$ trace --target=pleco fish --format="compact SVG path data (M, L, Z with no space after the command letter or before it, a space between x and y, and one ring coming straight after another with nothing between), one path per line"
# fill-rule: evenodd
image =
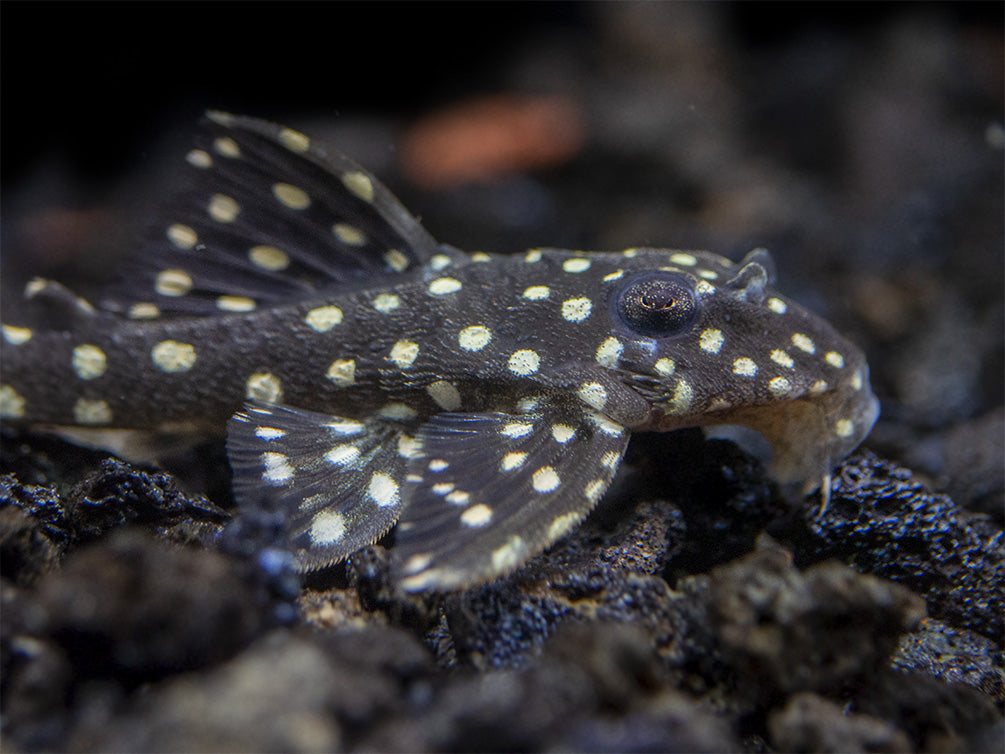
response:
M737 264L709 252L640 248L614 253L535 249L521 255L469 254L436 242L376 178L339 153L327 154L299 132L255 119L210 112L200 144L185 156L191 179L121 285L96 309L51 281L32 282L27 293L63 311L66 328L41 332L16 324L3 324L0 414L6 421L99 427L220 431L228 421L228 450L239 502L271 490L289 513L302 570L326 567L379 538L396 523L395 572L406 590L457 588L509 573L574 528L602 498L621 462L631 432L726 424L749 426L772 442L774 478L812 491L868 433L878 413L863 354L822 320L773 290L773 266L767 252L757 249Z

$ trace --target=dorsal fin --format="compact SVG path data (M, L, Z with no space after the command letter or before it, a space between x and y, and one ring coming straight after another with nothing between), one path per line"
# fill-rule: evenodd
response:
M426 263L439 248L437 243L377 179L340 152L327 154L299 132L261 120L210 111L196 147L185 155L187 183L152 229L140 256L128 264L124 278L103 303L105 307L138 318L156 317L163 313L208 314L223 311L247 311L259 306L293 301L380 275L398 275Z

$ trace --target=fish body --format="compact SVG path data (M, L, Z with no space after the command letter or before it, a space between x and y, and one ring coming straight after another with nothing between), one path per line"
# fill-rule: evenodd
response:
M28 293L68 313L68 326L47 332L5 322L0 370L0 415L7 421L100 427L226 431L238 501L271 492L287 509L302 570L327 567L377 539L397 523L395 570L406 590L449 589L482 582L509 572L574 528L603 496L621 462L631 432L738 423L760 431L774 446L773 474L779 481L813 488L868 434L878 412L863 354L824 321L774 290L771 258L761 249L737 263L709 252L638 248L615 253L536 249L517 255L469 254L435 241L376 179L342 154L326 154L297 131L249 118L212 112L199 145L185 156L191 179L118 288L96 309L54 283L35 282Z

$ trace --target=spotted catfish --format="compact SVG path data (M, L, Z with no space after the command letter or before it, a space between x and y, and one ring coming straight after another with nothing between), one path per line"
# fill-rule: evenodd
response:
M395 569L406 590L447 589L479 583L510 572L577 526L604 494L621 462L631 432L720 424L742 424L761 432L774 447L773 472L778 480L815 488L868 433L878 413L863 354L822 320L774 290L771 259L757 250L737 264L709 252L643 248L611 253L536 249L521 255L468 254L436 242L374 177L341 154L327 154L297 131L248 118L210 112L201 142L185 156L191 180L121 286L97 309L44 280L30 284L28 293L72 313L70 325L42 332L19 324L4 324L0 410L7 421L102 427L221 431L228 421L228 450L239 502L269 491L287 508L302 570L322 568L375 541L396 524Z

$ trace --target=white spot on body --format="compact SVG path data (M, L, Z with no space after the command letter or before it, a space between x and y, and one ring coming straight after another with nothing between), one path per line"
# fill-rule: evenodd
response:
M605 282L610 282L621 278L624 274L624 269L619 269L611 273L604 275L602 279Z
M310 540L313 544L322 546L335 544L343 539L346 531L346 522L344 516L340 513L330 509L319 512L314 518L309 533Z
M284 454L276 452L266 452L262 454L262 460L264 467L263 476L263 480L274 485L282 485L292 480L294 474L294 470L289 464L287 457Z
M387 293L383 293L376 296L373 300L373 305L376 310L384 314L387 314L399 308L401 303L399 296Z
M309 150L310 144L309 138L303 134L288 127L284 127L279 131L278 138L279 142L285 147L291 151L298 153L303 153Z
M30 340L32 336L32 330L28 328L8 325L2 325L3 340L12 345L20 345Z
M206 169L212 166L213 163L211 155L205 151L200 149L193 149L187 153L185 159L191 165L200 169Z
M788 368L792 368L794 365L794 361L788 353L779 349L776 349L771 352L770 359L781 366Z
M409 260L407 256L398 249L389 249L384 254L384 258L390 268L397 272L402 272L408 268L409 264Z
M109 424L112 420L112 412L108 403L103 400L96 400L81 398L75 402L73 410L75 421L79 424L86 425Z
M533 424L526 422L513 422L505 424L500 431L501 434L512 439L524 437L533 432Z
M344 186L352 193L359 198L366 202L372 202L374 195L374 188L371 179L365 174L359 171L351 171L341 175L341 180Z
M160 309L155 304L147 302L138 302L130 306L127 315L130 319L140 320L157 319L161 314Z
M409 368L415 361L419 352L419 346L415 342L404 340L398 340L391 349L388 359L401 369Z
M782 300L774 297L768 299L767 304L768 308L772 311L779 314L784 314L787 310L787 304Z
M756 375L758 368L756 363L751 359L747 357L742 357L735 360L733 364L733 373L741 376L752 377Z
M607 401L607 392L603 385L597 382L590 382L582 384L576 393L582 401L596 410L603 410Z
M435 458L429 461L427 465L427 469L435 473L439 473L445 470L449 467L449 462L443 459Z
M782 396L790 392L792 388L791 382L786 377L775 377L769 381L768 388L771 393L776 396Z
M451 266L452 262L451 258L444 254L434 254L429 261L429 267L434 270L438 271L450 266Z
M264 427L257 427L254 434L260 439L267 441L283 438L287 434L284 430L276 428L262 426Z
M190 275L186 271L179 269L167 269L158 273L155 283L155 291L161 295L173 297L182 296L188 293L193 288L193 281Z
M275 198L282 204L290 209L299 210L303 210L310 206L311 200L307 193L303 189L287 183L279 182L272 185L272 192Z
M588 318L592 309L592 303L589 298L581 297L580 298L570 299L563 302L561 311L564 319L570 322L580 322Z
M568 273L580 273L589 269L591 265L591 261L584 258L572 258L564 261L562 265L563 270Z
M825 361L830 365L836 368L844 368L844 357L839 353L834 351L830 351L825 354Z
M595 503L602 495L606 488L607 484L605 480L599 478L591 481L584 487L584 495L589 501Z
M601 458L601 465L607 468L612 469L616 468L621 458L621 455L615 451L606 451Z
M418 416L418 412L411 407L399 402L390 402L378 409L378 414L384 418L391 420L402 421L410 421Z
M519 376L528 376L537 372L540 365L540 357L535 351L527 349L522 349L514 352L509 358L507 365L508 369L513 373Z
M387 474L382 472L377 472L372 475L368 488L368 496L380 507L387 507L397 505L400 501L398 484Z
M665 377L671 376L674 374L676 365L673 359L669 358L661 358L655 362L654 368L657 373Z
M558 516L549 526L547 538L550 542L556 540L571 530L581 517L578 513L570 512Z
M231 127L234 122L234 116L227 112L216 110L206 110L206 116L214 122L227 127Z
M454 411L460 408L462 403L460 394L456 386L445 380L440 380L430 384L426 387L426 391L438 406L447 411Z
M434 279L428 286L428 292L432 295L444 295L458 291L462 288L462 284L458 279L447 277Z
M460 518L461 522L466 526L474 528L484 527L491 521L493 512L491 508L484 504L477 504L464 511Z
M616 366L624 349L623 344L616 338L612 336L604 340L597 350L596 355L597 362L603 366L610 367Z
M410 574L418 573L426 568L432 561L432 557L429 553L425 553L412 556L407 560L403 566L404 572Z
M9 419L20 419L25 416L26 400L14 388L8 385L0 385L0 418Z
M170 340L164 340L155 345L150 352L151 359L158 368L167 373L178 373L190 370L196 362L196 350L191 344Z
M684 414L690 409L693 399L693 388L686 380L680 379L675 387L674 394L669 403L669 413L674 414Z
M708 328L701 333L699 340L699 344L701 349L709 353L716 354L720 351L724 341L724 336L720 330L713 328Z
M503 573L511 570L517 567L525 558L527 554L527 548L523 539L517 535L513 535L506 544L494 550L491 556L492 567L496 573Z
M478 351L485 347L491 341L492 335L491 331L488 327L481 325L476 325L463 328L458 335L458 343L461 348L468 351Z
M327 378L339 387L347 387L355 384L355 376L356 362L352 359L337 359L332 362L326 373Z
M338 444L324 454L324 459L328 462L336 466L345 467L349 466L357 460L361 453L360 449L354 445L348 444Z
M535 286L531 286L525 289L522 295L523 298L530 300L540 300L547 299L550 294L550 290L548 286L540 285Z
M232 159L240 157L241 153L239 146L234 140L228 137L220 137L214 140L213 145L214 151L223 156Z
M415 438L406 434L402 433L397 440L397 453L403 458L410 459L418 456L419 448L419 443Z
M551 466L544 466L535 471L532 477L532 488L541 495L555 491L560 486L561 481L555 469Z
M305 316L304 320L307 325L319 333L328 331L343 321L343 313L339 307L331 305L311 309Z
M50 282L42 278L34 278L25 286L24 294L26 298L33 298L49 288Z
M817 380L812 384L808 390L809 394L814 395L819 395L827 391L829 386L827 382L823 380Z
M705 296L713 294L717 288L705 280L699 280L695 285L695 289L698 294Z
M588 417L597 429L605 434L615 437L619 436L624 433L624 428L620 425L612 421L604 415L599 413L593 412Z
M280 271L286 269L290 263L290 258L285 252L271 245L257 245L248 250L248 256L251 262L256 266L262 269L270 271Z
M685 253L674 253L669 258L672 263L684 266L694 266L698 263L696 257L691 254Z
M861 390L864 384L864 379L861 370L855 372L850 381L850 384L853 390Z
M275 404L281 403L282 398L282 387L280 379L273 374L266 372L250 374L245 384L245 397L249 400Z
M528 396L517 401L516 408L517 413L529 413L535 411L539 406L543 400L542 396Z
M534 263L539 262L542 258L542 251L538 249L534 249L527 252L524 257L524 261L528 263Z
M363 246L367 241L365 234L357 228L346 223L335 223L332 228L332 232L339 240L348 245L353 246Z
M105 372L107 363L105 353L98 347L88 344L84 344L74 347L72 357L72 368L79 378L86 380L91 380L101 376Z
M500 469L503 471L511 471L520 468L525 462L529 454L525 452L510 452L504 456L500 464Z
M791 336L791 340L794 346L807 353L812 354L815 352L816 348L814 341L808 336L802 333L795 333Z
M194 229L186 225L180 224L173 224L167 228L166 234L170 242L176 247L180 249L186 250L193 249L198 242L198 237Z
M445 496L445 500L452 505L461 506L467 505L470 501L470 493L460 490L455 490Z
M566 424L559 423L552 426L551 431L553 439L560 444L564 444L575 438L576 429Z
M257 303L251 298L241 296L223 295L217 298L215 302L216 307L222 311L231 312L245 312L252 311L257 308Z
M854 425L852 421L848 419L840 419L835 426L835 431L838 436L844 438L850 437L854 432Z
M225 223L229 223L234 221L240 213L240 205L232 197L222 194L216 194L211 197L207 207L207 210L210 217L218 222Z
M349 419L338 419L324 425L338 435L343 436L350 436L360 434L366 426L361 422Z

